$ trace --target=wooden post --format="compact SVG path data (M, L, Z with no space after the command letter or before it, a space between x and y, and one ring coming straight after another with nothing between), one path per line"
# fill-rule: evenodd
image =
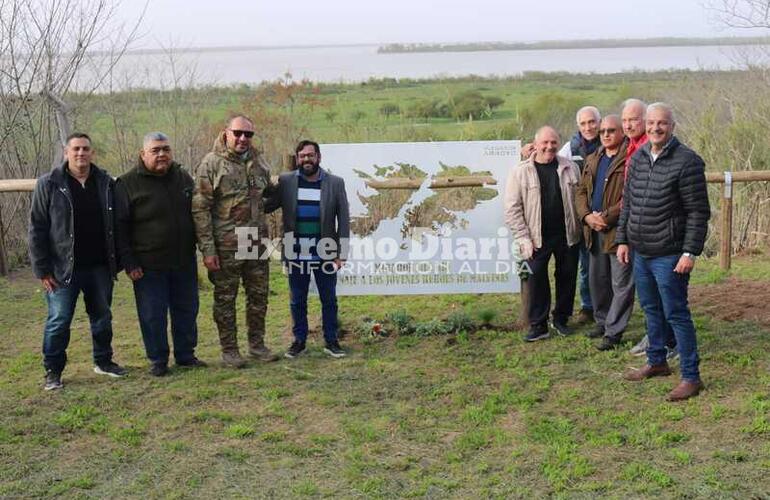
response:
M0 275L5 276L8 274L7 257L5 246L5 230L2 217L1 206L0 209Z
M723 195L721 199L721 223L720 262L720 266L722 270L728 271L731 266L732 238L732 213L733 209L732 186L732 172L726 171L724 174L724 184Z

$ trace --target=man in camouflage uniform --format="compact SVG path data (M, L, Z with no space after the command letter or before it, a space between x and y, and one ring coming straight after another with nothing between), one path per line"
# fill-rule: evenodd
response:
M214 286L213 316L219 332L223 361L226 365L238 368L245 364L237 345L235 304L239 283L242 279L246 295L246 311L248 330L249 352L251 356L262 361L274 361L278 359L264 344L269 274L268 261L263 259L236 259L238 247L237 227L258 228L260 238L268 236L263 197L264 191L270 188L269 165L253 147L251 141L255 131L253 122L245 116L234 116L217 138L212 150L203 159L197 169L192 207L198 242L210 280ZM265 251L260 245L259 255Z

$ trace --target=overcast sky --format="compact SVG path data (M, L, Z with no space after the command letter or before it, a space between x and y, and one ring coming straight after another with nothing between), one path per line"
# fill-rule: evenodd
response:
M142 25L143 36L134 48L178 47L253 46L418 42L529 41L539 40L671 36L695 37L764 34L753 32L727 30L703 5L711 0L526 0L222 0L151 0ZM147 0L122 0L118 17L128 22L138 17Z

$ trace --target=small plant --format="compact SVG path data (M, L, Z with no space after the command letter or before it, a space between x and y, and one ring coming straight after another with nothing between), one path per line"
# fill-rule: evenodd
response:
M416 336L420 336L422 337L444 335L450 332L449 326L442 321L435 319L424 322L417 323L414 332Z
M414 318L408 314L405 310L402 309L386 314L386 321L392 325L394 331L399 335L409 335L415 332Z
M496 319L498 314L496 310L489 308L483 309L478 312L477 315L482 327L487 328L492 327L492 322Z
M368 317L364 317L359 322L355 329L356 334L363 339L371 339L388 336L388 333L381 322Z
M232 438L241 439L246 438L251 436L255 433L254 429L250 426L245 424L232 424L226 428L224 432L225 436Z
M474 321L465 311L455 311L446 318L445 325L447 332L457 334L461 332L467 332L472 331L477 327Z

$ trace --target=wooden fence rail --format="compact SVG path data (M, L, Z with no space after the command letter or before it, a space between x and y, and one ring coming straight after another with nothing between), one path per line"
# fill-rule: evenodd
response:
M770 171L739 171L735 172L727 171L723 173L715 172L706 172L706 179L708 183L720 183L724 185L721 201L720 265L722 269L729 270L731 264L732 236L733 184L739 182L770 182ZM0 192L31 192L34 188L36 179L7 179L0 181ZM486 184L495 184L494 180L486 177L469 177L450 180L434 187L439 188L482 186ZM0 232L0 274L5 275L8 271L6 263L7 261L5 248L4 235ZM413 188L413 186L395 186L383 185L372 187L389 188ZM283 162L289 164L291 160Z

